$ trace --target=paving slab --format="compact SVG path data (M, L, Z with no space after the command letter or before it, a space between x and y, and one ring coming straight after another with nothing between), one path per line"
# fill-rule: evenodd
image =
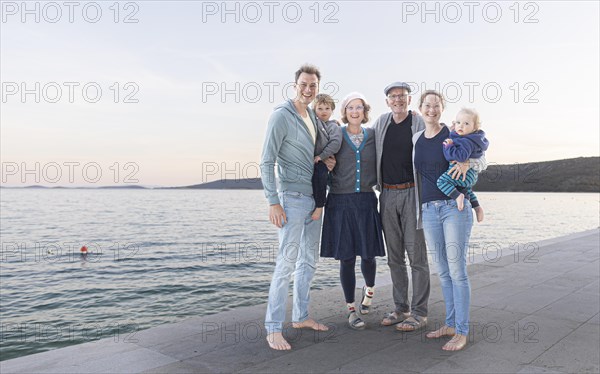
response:
M548 286L544 284L526 288L522 291L500 299L488 305L490 308L507 310L516 312L520 312L528 314L533 313L572 293L574 290L566 287L554 286ZM495 287L501 287L499 285Z
M504 325L499 331L492 323L485 332L484 339L478 341L470 348L471 354L490 359L503 359L510 360L518 364L524 365L531 364L536 358L562 339L572 333L580 324L572 322L568 322L541 317L534 315L529 315L524 318L515 322L511 321Z
M549 286L568 287L573 289L577 292L589 292L594 293L594 291L600 291L598 284L599 283L597 277L592 276L578 273L576 272L570 272L568 273L559 273L552 278L545 281L544 284ZM594 289L594 285L596 286Z
M506 288L508 287L502 287L502 282L496 282L488 286L476 289L472 289L471 294L471 305L476 306L484 307L491 304L495 303L504 298L514 295L523 291L523 289L514 287Z
M587 285L581 289L576 292L588 293L591 295L599 295L600 293L600 281L597 279L592 281Z
M588 323L583 325L564 339L561 340L540 355L533 363L534 365L541 366L560 371L580 373L598 373L598 361L600 361L600 350L598 350L598 341L600 334L600 325Z
M469 347L460 352L457 353L443 361L427 369L422 373L514 373L519 370L520 366L513 361L515 360L494 358L493 360L483 356L483 357L473 353Z
M205 367L200 364L192 365L179 361L174 363L146 370L140 373L149 374L186 374L207 373L211 373L208 367Z
M535 366L531 365L524 365L520 370L515 373L520 374L563 374L566 372L562 372L549 369L542 367Z
M366 357L354 357L350 356L346 357L346 362L334 370L329 373L408 373L415 373L422 372L435 363L431 363L431 356L439 356L442 343L438 341L419 337L418 342L413 339L407 339L390 345L371 354ZM446 357L440 357L440 361L446 359Z
M19 358L0 362L0 372L7 373L117 373L140 372L154 367L166 365L178 361L174 357L158 354L154 351L141 347L133 343L116 342L111 338L59 349Z
M547 317L559 320L565 320L583 323L591 319L594 315L599 314L594 311L600 310L600 299L596 297L592 297L585 293L573 293L565 296L550 304L536 313L538 316Z

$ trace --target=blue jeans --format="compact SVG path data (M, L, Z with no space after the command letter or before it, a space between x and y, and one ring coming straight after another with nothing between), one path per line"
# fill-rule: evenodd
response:
M473 220L472 209L469 201L465 199L465 206L463 211L459 211L455 200L438 200L422 204L423 214L423 226L426 242L430 251L434 253L434 261L437 266L446 308L446 325L455 328L457 334L468 335L469 328L470 284L467 273L467 253L469 246L469 241Z
M315 207L314 197L295 192L285 192L279 194L281 203L286 215L287 222L279 231L279 248L274 272L269 291L269 297L265 321L265 327L268 333L281 332L285 318L289 284L291 274L295 272L293 292L293 303L292 322L302 322L308 318L309 291L316 267L316 260L318 256L321 220L312 221L311 215Z

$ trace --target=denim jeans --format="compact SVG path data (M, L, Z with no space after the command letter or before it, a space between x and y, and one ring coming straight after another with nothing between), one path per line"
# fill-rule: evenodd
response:
M430 252L434 253L433 261L437 266L446 308L446 325L455 328L457 334L468 335L469 329L470 285L467 273L467 254L473 219L471 204L467 199L463 211L459 211L455 200L438 200L422 204L423 214L423 225L426 242Z
M279 231L279 248L275 268L270 287L268 304L265 321L265 326L267 333L282 332L286 311L286 305L291 274L295 272L293 292L292 322L302 322L308 318L309 291L316 267L316 261L318 255L321 220L312 221L311 215L315 207L314 198L310 196L295 192L284 192L279 194L281 203L286 215L287 221Z

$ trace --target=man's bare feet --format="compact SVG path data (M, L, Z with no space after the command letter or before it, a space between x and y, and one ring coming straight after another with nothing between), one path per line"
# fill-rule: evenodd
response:
M456 199L458 210L461 211L464 209L464 201L465 197L464 194L461 193Z
M440 338L444 336L454 336L455 334L455 329L451 327L445 325L440 328L440 329L426 333L426 337L431 339Z
M307 328L312 329L318 331L328 331L329 329L326 325L319 323L312 319L308 319L304 321L296 323L292 323L293 328L299 329L302 328Z
M273 332L275 333L268 334L266 339L270 347L271 348L275 350L291 350L291 346L290 345L284 338L281 332Z
M482 222L484 218L484 212L482 207L481 206L477 206L479 207L474 208L476 214L477 222Z
M320 219L322 214L323 208L321 207L316 207L314 211L311 216L312 220L316 221L316 220Z
M466 346L467 342L467 336L459 334L457 334L441 348L446 351L457 351L461 350Z

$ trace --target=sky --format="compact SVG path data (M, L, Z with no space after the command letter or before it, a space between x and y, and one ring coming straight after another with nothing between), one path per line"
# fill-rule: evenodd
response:
M0 28L0 77L3 85L0 118L0 152L3 186L99 186L133 184L149 186L183 186L216 180L259 177L258 168L268 118L276 105L293 96L293 74L303 62L318 65L322 74L320 91L340 100L351 91L363 92L372 107L372 119L387 111L383 87L394 81L407 81L414 89L411 108L416 110L417 98L424 89L439 89L449 101L441 120L450 124L461 107L477 108L490 143L486 157L490 164L518 163L600 155L599 1L428 1L301 1L289 2L113 1L79 2L1 1L2 17Z

